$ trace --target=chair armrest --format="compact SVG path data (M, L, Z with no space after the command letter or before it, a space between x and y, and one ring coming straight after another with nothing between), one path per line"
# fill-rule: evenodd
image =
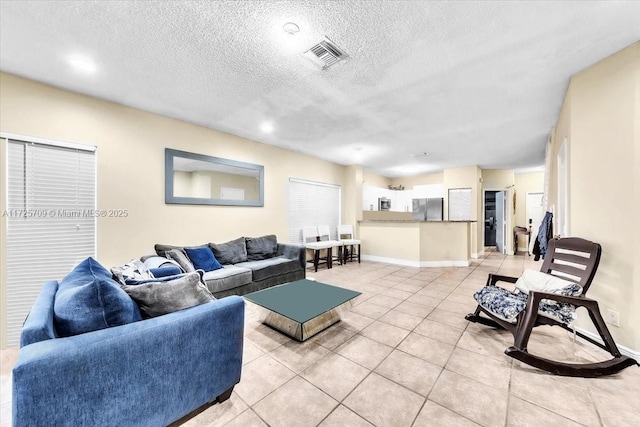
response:
M217 397L240 380L242 361L244 318L244 300L236 295L155 318L69 337L46 340L22 347L13 370L13 426L66 425L106 426L111 425L167 425Z
M486 286L495 286L497 282L501 281L511 283L516 283L518 279L518 278L508 276L504 276L490 273L487 280Z
M597 306L597 301L583 296L571 296L554 293L538 291L529 291L528 301L531 300L534 306L539 306L540 301L543 299L549 299L557 302L561 302L570 304L578 306L590 307Z
M23 347L30 344L51 339L55 339L57 335L53 324L55 295L58 288L58 281L50 281L45 283L37 297L28 316L23 325L20 338L20 346Z

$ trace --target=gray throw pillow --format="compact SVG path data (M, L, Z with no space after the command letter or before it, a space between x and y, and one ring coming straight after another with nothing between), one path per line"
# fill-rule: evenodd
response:
M247 261L248 259L247 254L247 250L244 236L239 238L222 244L209 243L209 246L213 252L217 260L222 264L235 264Z
M166 252L173 249L177 249L184 253L184 248L180 246L169 245L161 244L154 244L154 249L157 255L162 257L166 257Z
M200 273L196 272L192 272L174 280L162 282L153 282L137 285L123 285L122 287L125 291L137 304L143 316L147 318L154 317L196 306L202 304L213 301L216 299L201 281Z
M165 256L169 259L174 261L178 263L184 272L187 273L194 272L195 268L189 259L183 251L178 249L172 249L165 252Z
M276 256L277 250L277 240L275 235L268 235L260 237L247 237L246 239L247 254L250 261L267 259Z

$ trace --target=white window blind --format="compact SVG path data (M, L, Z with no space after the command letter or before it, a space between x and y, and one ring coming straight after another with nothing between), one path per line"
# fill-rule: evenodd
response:
M76 263L89 256L95 256L96 236L96 178L95 155L93 151L14 140L9 139L7 146L7 208L4 214L7 222L6 267L7 284L6 289L7 330L7 346L18 346L21 327L45 281L62 279Z
M471 188L462 188L458 189L449 189L449 213L448 217L450 221L467 220L471 220L471 209L472 205Z
M288 211L289 233L289 242L301 244L303 242L302 235L302 227L307 226L329 225L332 234L332 238L337 239L337 227L340 223L341 211L341 190L339 186L335 185L290 178L289 183Z

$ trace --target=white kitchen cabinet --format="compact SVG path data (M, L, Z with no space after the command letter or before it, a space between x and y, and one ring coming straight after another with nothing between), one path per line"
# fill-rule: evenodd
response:
M391 196L390 195L391 203L391 211L404 212L412 212L412 206L413 190L402 190L396 191L390 190Z

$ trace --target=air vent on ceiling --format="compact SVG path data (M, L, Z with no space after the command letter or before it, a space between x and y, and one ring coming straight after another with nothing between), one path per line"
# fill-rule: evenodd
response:
M303 55L321 67L323 70L339 62L348 58L348 56L342 49L338 48L335 44L325 37L323 40L308 50Z
M429 153L425 152L414 152L416 153L411 153L410 156L415 158L418 157L425 157L429 156Z

